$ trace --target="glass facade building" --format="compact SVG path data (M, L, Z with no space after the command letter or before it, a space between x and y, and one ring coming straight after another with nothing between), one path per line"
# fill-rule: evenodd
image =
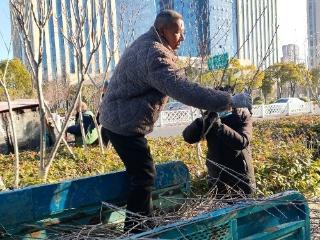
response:
M157 13L165 9L173 9L183 15L185 27L185 39L178 51L179 56L198 56L199 42L199 35L198 28L199 24L197 20L197 8L196 10L197 1L169 0L158 0L157 9Z
M116 6L117 26L119 34L120 53L122 53L126 47L127 47L138 37L142 34L148 31L153 24L157 13L156 8L155 0L144 0L140 1L130 0L116 0Z
M179 50L179 55L184 56L197 57L203 55L214 55L221 54L226 52L230 55L234 54L237 48L237 15L236 13L237 5L237 0L192 0L188 1L182 0L158 0L157 11L159 12L164 9L173 9L182 14L185 24L185 40L182 44Z
M173 9L181 13L184 17L186 32L186 39L179 51L179 55L195 57L203 55L210 55L212 56L227 53L232 57L234 56L241 59L263 68L278 62L278 50L277 19L277 0L213 0L157 0L157 9L158 12L164 9Z
M308 64L309 68L320 68L320 4L319 0L307 0L307 20L308 42Z
M237 14L237 0L209 0L209 4L210 14L209 18L210 24L210 53L213 55L225 53L229 53L229 56L234 56L237 52L238 44L237 39L238 35L237 30L237 21L238 23Z
M75 34L76 28L75 16L80 16L81 10L86 9L87 15L82 34L86 40L86 44L83 50L84 64L89 60L90 50L92 47L91 28L98 32L103 32L102 40L99 48L93 56L88 73L91 74L104 74L107 70L108 62L111 58L111 64L110 69L114 66L119 56L119 51L117 42L118 38L117 26L115 12L116 7L115 0L83 0L75 1L76 4L75 13L72 9L70 0L52 0L52 14L44 30L45 32L43 43L43 53L42 70L44 80L51 80L55 79L60 80L66 79L75 75L77 71L77 62L73 45L65 38L70 38ZM14 56L20 58L25 65L29 65L24 51L22 37L13 22L12 27L13 46L14 46L13 52ZM39 34L35 22L31 21L29 30L31 42L35 52L37 52ZM29 0L35 7L35 11L38 11L38 0ZM106 13L104 17L101 11L101 4L106 7Z
M289 62L300 63L299 50L299 46L295 44L290 44L286 45L283 45L282 48L282 53L283 57L281 58L281 62Z
M261 68L265 68L279 61L278 53L278 39L277 28L278 24L277 15L277 0L263 0L259 1L247 0L238 0L237 7L237 14L238 18L237 25L239 51L238 52L238 58L248 60L253 64Z
M130 0L81 0L74 1L78 4L75 15L79 16L79 11L87 2L87 9L88 17L83 30L83 34L88 40L84 49L84 62L88 61L92 40L89 35L91 28L103 32L101 44L98 50L94 55L89 70L89 74L101 74L114 67L124 49L128 46L139 36L150 29L158 12L165 9L174 9L183 15L185 26L185 40L181 45L178 55L188 57L211 56L225 53L243 59L248 60L255 65L259 66L264 56L268 55L262 67L266 67L278 61L278 43L276 31L277 21L277 0L263 0L259 1L251 0L144 0L140 1ZM49 20L45 30L46 34L43 40L43 58L42 67L44 79L63 79L77 72L77 65L74 48L70 42L66 40L65 36L70 38L75 32L75 17L69 0L52 0L52 11L53 15ZM13 50L14 56L19 58L27 65L26 55L24 51L22 39L16 27L12 23ZM29 30L33 47L36 53L38 36L37 27L31 21ZM100 15L99 3L106 4L107 10L105 18ZM312 22L309 20L309 36L318 31L312 28ZM312 47L315 39L310 37L309 45ZM37 7L38 0L29 0ZM317 2L314 0L309 0L309 10L312 2ZM315 10L309 11L310 19ZM314 52L314 48L310 47L309 53Z

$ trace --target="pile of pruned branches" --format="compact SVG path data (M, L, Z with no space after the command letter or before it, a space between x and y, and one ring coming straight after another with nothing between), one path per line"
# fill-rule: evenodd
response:
M266 201L266 198L233 198L229 195L221 196L217 196L214 191L211 191L202 196L196 196L193 198L186 198L184 205L183 203L179 209L170 212L156 211L153 217L147 217L137 216L139 219L139 223L135 227L150 230L154 227L162 226L184 220L190 219L198 215L216 210L233 205L234 204L247 202L248 203L256 204ZM48 232L52 232L49 237L51 239L104 239L114 239L125 238L130 236L129 232L123 232L123 223L107 224L100 223L95 225L78 226L64 225L60 225L57 227L50 227ZM311 235L314 240L319 239L320 235L320 199L313 199L309 201L311 222ZM115 211L121 211L122 209L107 203L102 203L103 207L107 207ZM290 204L300 204L298 203L290 202ZM152 222L152 226L151 228L150 222ZM267 200L272 202L272 199Z

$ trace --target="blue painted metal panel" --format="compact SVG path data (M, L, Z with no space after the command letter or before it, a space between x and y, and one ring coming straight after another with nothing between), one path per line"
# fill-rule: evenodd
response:
M32 189L27 189L23 190L18 190L11 192L9 197L8 192L4 192L0 193L0 223L3 225L11 225L19 222L23 222L32 221L34 218L32 198ZM23 211L20 210L23 209Z
M73 210L86 209L85 211L94 211L101 206L101 202L106 202L114 204L123 204L126 198L128 187L128 180L124 171L120 171L96 176L77 179L54 184L32 186L24 189L0 193L0 224L9 232L13 232L24 223L34 223L47 218L55 218L58 213L62 214L67 211ZM157 175L155 185L155 190L164 189L172 186L176 186L180 187L182 191L188 192L189 188L189 173L187 168L182 162L176 161L156 166Z
M183 221L161 227L156 228L148 232L132 236L128 239L185 239L191 240L208 239L214 239L225 240L229 239L256 240L278 239L295 240L306 240L310 239L310 232L309 209L306 201L302 195L297 192L291 191L276 195L263 201L249 202L218 210L198 216L190 220Z

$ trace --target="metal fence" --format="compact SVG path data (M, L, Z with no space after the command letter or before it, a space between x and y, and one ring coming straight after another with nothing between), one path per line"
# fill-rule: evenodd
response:
M254 118L264 118L286 116L294 115L313 114L320 114L320 109L318 105L312 102L306 102L304 103L300 103L298 104L294 103L280 104L278 103L266 105L254 105L252 109L252 113ZM201 115L200 110L192 108L181 110L174 110L162 111L158 120L155 125L157 127L179 125L188 124Z
M253 116L253 117L258 118L262 118L276 116L286 116L298 114L302 114L311 113L309 114L319 113L319 106L312 102L305 102L303 103L298 103L300 104L293 103L281 104L277 103L266 105L254 105L252 110Z
M265 118L285 116L295 115L312 114L320 114L320 110L319 105L312 102L304 102L306 103L292 104L280 104L278 103L266 105L254 105L252 109L252 113L254 118ZM155 123L155 127L182 125L190 123L196 118L201 116L200 110L191 107L186 109L180 110L170 110L162 111L157 122ZM56 122L59 129L61 129L62 123L64 122L64 118L54 114L54 119ZM74 119L68 124L69 125L74 124Z

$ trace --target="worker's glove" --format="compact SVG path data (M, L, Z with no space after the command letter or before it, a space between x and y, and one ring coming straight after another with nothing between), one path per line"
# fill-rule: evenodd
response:
M240 93L238 94L234 94L236 95L232 96L232 108L248 108L249 110L252 109L252 98L249 94L245 93Z

